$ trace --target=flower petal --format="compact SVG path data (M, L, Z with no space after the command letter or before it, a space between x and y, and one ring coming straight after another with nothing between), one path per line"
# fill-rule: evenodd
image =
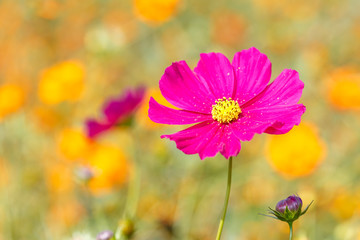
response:
M214 105L215 99L209 92L209 88L205 82L195 76L184 60L179 62L175 62L165 70L165 72L160 81L159 84L161 92L167 101L176 107L186 110L196 112L207 113L211 113L212 107L212 103Z
M297 104L302 94L302 91L304 87L304 83L299 79L299 75L297 71L289 69L284 69L278 77L259 94L248 102L241 106L242 109L249 109L260 108L279 105L288 105Z
M200 55L200 59L197 66L194 71L202 81L206 82L209 87L209 90L215 98L216 100L220 98L227 97L225 98L233 97L234 87L235 83L234 78L234 71L232 66L230 62L223 54L219 53L204 53Z
M297 104L295 105L281 105L264 108L251 109L251 110L243 112L241 118L237 121L231 124L234 134L242 141L248 141L252 139L255 133L260 134L264 132L272 134L282 134L287 132L291 130L294 125L298 125L300 123L302 114L305 112L306 108L301 104Z
M270 80L271 76L271 63L265 54L263 54L258 50L253 47L252 48L236 53L233 59L232 64L235 74L235 82L237 82L234 99L238 100L240 104L245 102L251 99L259 93L265 89Z
M122 119L129 117L129 116L138 106L141 102L144 97L145 92L145 88L143 87L139 87L138 89L132 90L127 90L125 95L121 95L119 98L111 100L104 106L104 110L103 111L108 121L114 123Z
M157 123L177 125L191 124L194 123L202 122L208 120L212 120L212 116L209 114L205 114L192 112L184 110L177 110L169 108L158 103L151 97L149 103L149 118L153 121Z
M240 152L241 146L240 142L237 138L233 133L228 125L224 125L219 123L215 121L207 121L198 124L174 134L160 136L163 138L168 138L176 142L176 147L186 154L199 154L200 158L203 159L207 157L213 157L219 152L228 159L231 156L236 156Z
M105 124L97 122L96 120L88 120L87 122L86 120L87 135L89 138L93 138L103 132L107 130L113 126L113 124L111 123L105 123Z

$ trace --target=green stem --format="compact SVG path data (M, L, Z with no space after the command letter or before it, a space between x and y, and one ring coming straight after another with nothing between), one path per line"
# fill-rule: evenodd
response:
M290 232L289 240L292 240L293 231L292 222L287 223L289 224Z
M226 193L223 210L223 214L219 224L218 232L217 233L216 240L220 240L224 223L226 215L227 209L228 204L229 200L231 186L232 170L232 157L230 157L228 161L229 161L228 169L228 173L227 186Z

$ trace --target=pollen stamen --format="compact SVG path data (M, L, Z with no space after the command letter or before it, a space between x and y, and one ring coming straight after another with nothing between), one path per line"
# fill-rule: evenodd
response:
M222 97L224 98L216 100L214 105L212 105L212 118L217 121L221 123L229 123L237 119L238 119L240 113L242 112L239 105L237 101L233 100L230 98Z

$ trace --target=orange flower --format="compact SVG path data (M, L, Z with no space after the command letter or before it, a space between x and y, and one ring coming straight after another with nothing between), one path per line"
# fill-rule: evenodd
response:
M58 163L53 163L48 166L47 165L46 174L48 187L51 193L54 194L66 194L72 191L74 186L74 183L72 169L68 166L64 164Z
M179 1L180 0L134 0L134 9L139 18L145 21L153 23L159 23L167 21L172 16L175 14Z
M47 131L51 130L60 125L64 122L65 116L57 111L55 109L44 106L37 106L32 109L32 114L34 119L37 124L39 129L42 131Z
M61 7L58 1L52 0L48 0L40 3L37 10L37 15L40 17L47 19L53 19L57 17L61 9Z
M81 131L74 129L67 128L69 129L64 129L61 133L59 137L58 144L59 151L68 159L71 160L79 160L83 158L89 149L90 141Z
M15 112L24 104L25 94L25 93L22 87L18 85L9 83L4 85L0 87L0 119L10 114Z
M99 145L101 144L95 146L93 150L90 152L88 160L90 168L92 168L94 175L94 177L89 180L88 185L93 194L100 194L108 192L113 188L117 186L120 186L126 182L128 177L129 171L129 165L125 156L123 152L118 148L113 146L107 145Z
M360 110L360 72L353 68L349 67L345 67L341 68L335 70L329 77L328 99L333 106L339 109L345 110L349 109L350 110Z
M48 219L51 226L56 226L60 228L65 229L75 225L81 218L85 213L85 209L84 208L79 202L74 199L61 199L63 200L59 200L53 204L52 205L49 211L49 214Z
M4 187L8 185L10 176L9 173L9 167L4 159L0 157L0 187Z
M84 66L80 62L76 61L66 61L55 65L43 71L40 78L38 93L41 101L47 104L52 105L57 104L64 101L75 101L79 99L82 93L84 86L84 81L85 73Z
M213 17L212 32L212 36L215 42L226 45L235 47L240 45L243 41L245 33L246 27L247 27L246 22L242 16L236 13L228 11L218 11Z
M292 178L307 175L314 171L317 166L322 162L326 154L326 146L319 136L316 128L313 124L302 122L298 127L294 127L288 134L280 135L273 135L269 136L266 146L266 157L272 167L284 176Z
M354 214L355 212L359 210L360 203L359 199L357 195L344 189L340 189L335 195L334 193L334 198L332 199L331 210L334 215L341 220L345 220L351 218Z
M153 129L160 127L165 127L161 124L159 124L154 122L149 119L148 115L149 105L149 101L151 96L159 103L165 106L175 108L175 107L168 103L168 102L162 95L159 89L147 89L147 91L141 105L136 114L136 120L138 124L146 128Z

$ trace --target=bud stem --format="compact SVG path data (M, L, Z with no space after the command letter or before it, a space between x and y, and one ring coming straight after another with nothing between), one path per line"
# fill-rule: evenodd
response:
M232 172L232 157L230 157L228 161L229 161L228 166L228 173L227 186L226 193L223 210L223 214L219 224L218 232L217 233L216 240L220 240L225 219L227 210L227 208L229 200L231 186Z
M292 222L288 222L290 230L290 233L289 240L292 240L293 231Z

